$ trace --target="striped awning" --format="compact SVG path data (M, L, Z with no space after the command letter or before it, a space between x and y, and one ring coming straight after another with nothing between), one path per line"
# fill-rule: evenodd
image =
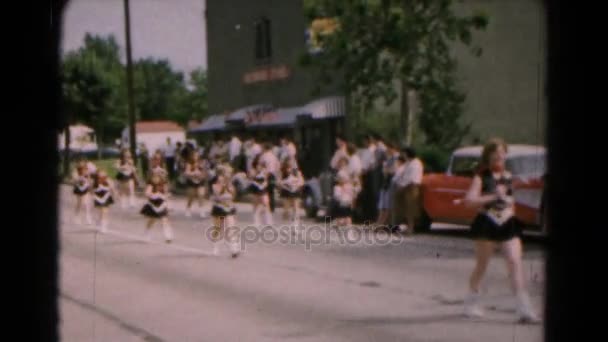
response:
M346 110L344 97L338 96L328 97L313 101L309 103L303 107L303 111L308 114L314 119L323 119L328 118L341 117L346 115Z
M255 105L249 106L241 108L226 115L225 121L229 122L246 121L247 117L255 113L270 111L272 108L272 106L267 104L259 104Z
M270 113L259 118L259 120L253 121L247 124L247 127L257 128L268 127L285 127L294 126L296 123L298 115L303 114L303 109L300 107L292 107L288 108L281 108L277 109Z
M207 132L211 131L222 130L226 127L225 120L225 115L221 114L217 114L209 117L204 120L201 125L190 130L190 132L196 133L197 132Z

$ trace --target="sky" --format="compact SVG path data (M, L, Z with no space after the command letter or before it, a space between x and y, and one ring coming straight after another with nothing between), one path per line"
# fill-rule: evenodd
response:
M206 35L206 29L204 19L205 0L130 0L132 56L134 60L147 57L166 58L170 61L174 69L187 73L192 70L199 67L207 68ZM62 49L62 53L79 48L82 44L85 33L89 32L100 35L106 35L113 34L121 49L121 60L126 61L125 52L124 8L123 0L69 0L64 15Z

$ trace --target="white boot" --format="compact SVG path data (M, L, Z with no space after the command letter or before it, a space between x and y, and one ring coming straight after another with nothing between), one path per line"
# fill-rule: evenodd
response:
M200 209L200 216L202 219L206 219L208 217L204 209L203 208L202 206Z
M134 208L135 206L135 198L133 194L132 193L129 197L129 206L130 208Z
M522 292L516 295L517 307L517 313L519 320L519 322L524 323L539 323L540 319L534 311L528 294L527 292Z
M231 253L232 258L237 258L240 252L240 247L237 241L227 241L228 247Z
M103 218L105 219L101 219L100 224L100 233L107 233L107 229L108 225L107 219Z
M146 226L144 233L144 241L146 242L150 242L152 241L151 234L151 228L147 228Z
M127 201L125 197L123 195L120 200L121 202L121 209L126 209L127 207Z
M173 239L173 231L171 226L167 223L165 224L163 224L163 230L166 242L169 243L171 243Z
M186 208L185 212L185 216L187 217L191 217L191 212L190 208Z
M473 318L480 318L485 315L482 308L479 304L480 294L472 292L465 298L464 305L464 312L465 316Z
M272 226L273 224L273 217L272 213L271 213L269 208L266 208L265 213L265 217L266 225L268 225Z
M261 222L260 215L260 209L259 207L254 210L253 217L254 222L253 224L256 228L260 227Z
M212 253L214 256L218 256L219 254L219 242L213 242L213 246Z
M81 225L82 223L82 218L80 214L76 214L73 219L73 223L77 225Z

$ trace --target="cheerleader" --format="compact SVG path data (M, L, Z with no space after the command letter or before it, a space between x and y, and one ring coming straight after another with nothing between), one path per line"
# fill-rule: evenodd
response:
M166 184L168 184L168 173L164 166L163 165L163 159L161 154L157 153L152 157L150 164L150 168L148 174L148 179L155 175L159 176L163 181Z
M347 172L341 171L337 174L336 186L334 186L333 193L333 206L332 215L336 220L337 226L350 226L352 223L352 209L357 192L358 189Z
M253 208L254 224L257 228L261 222L260 216L264 213L266 224L269 225L273 224L272 216L269 205L268 184L268 179L269 175L265 163L261 162L260 155L254 159L252 165L253 169L250 175L250 181L249 192L254 195Z
M160 219L162 226L166 242L171 243L173 239L173 232L168 220L168 205L167 200L168 194L166 181L158 175L153 175L150 180L146 188L145 194L148 200L141 210L140 213L148 218L145 231L145 240L151 241L150 230L154 224Z
M121 199L121 207L126 209L126 198L128 195L129 202L129 206L132 207L135 205L135 200L136 168L132 156L128 150L124 150L121 155L115 166L118 172L117 171L116 179L118 180L120 197Z
M483 149L480 166L480 171L475 177L463 201L466 206L479 209L479 213L474 220L471 226L471 234L475 243L476 265L470 277L470 292L465 301L465 312L467 316L478 317L483 316L483 311L479 305L480 285L488 264L497 246L502 248L511 282L511 286L516 298L517 306L517 312L520 322L527 322L538 323L539 319L533 309L527 292L525 288L524 273L522 258L522 245L520 237L522 230L522 225L515 216L513 192L511 175L505 168L505 162L507 151L507 146L501 139L492 139Z
M107 232L108 221L107 217L109 208L114 202L112 195L113 195L115 191L112 182L108 178L107 172L103 170L99 170L95 178L93 188L94 202L94 206L100 210L99 229L101 233Z
M289 158L285 160L281 169L281 178L279 182L280 190L280 195L283 200L284 206L284 217L294 223L295 227L299 226L299 216L298 211L300 204L301 191L304 184L304 179L301 173L298 169L294 158Z
M207 174L206 173L206 168L203 161L200 160L197 152L192 151L185 166L184 175L186 179L187 189L187 196L186 217L190 217L191 213L190 209L194 199L198 199L201 218L205 218L205 213L203 210L203 201L205 194L205 186Z
M235 258L239 255L238 233L232 232L227 228L235 228L235 219L236 209L233 202L235 191L234 187L230 184L229 179L223 173L219 173L211 182L211 194L210 198L213 204L211 214L213 218L214 225L211 237L213 244L213 255L219 255L219 241L223 235L229 247L232 257Z
M91 178L87 168L86 162L82 161L77 164L76 168L74 171L72 176L74 185L73 192L76 198L76 203L74 219L74 223L78 224L82 224L81 215L81 208L84 206L85 218L88 225L92 224L90 213L90 200L89 193L91 189Z

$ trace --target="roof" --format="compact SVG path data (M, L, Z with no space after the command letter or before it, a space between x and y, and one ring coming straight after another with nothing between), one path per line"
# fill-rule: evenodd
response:
M216 114L210 116L204 120L198 127L195 127L190 130L192 132L206 132L210 131L219 130L225 128L225 115L221 114Z
M268 115L262 116L259 120L253 121L248 124L249 127L258 127L281 126L291 126L295 124L297 120L298 115L302 114L302 109L295 107L293 108L281 108L277 109Z
M508 156L514 156L536 154L545 154L546 152L545 147L538 145L529 145L517 144L508 145ZM481 156L483 146L478 145L476 146L472 146L464 147L457 149L453 152L453 155L458 156Z
M176 123L172 121L140 121L135 123L136 133L143 133L164 132L183 132L184 129Z
M345 102L344 97L335 96L333 97L328 97L313 101L309 103L303 107L303 111L311 115L312 118L317 119L337 117L345 116Z
M198 120L194 119L193 120L189 120L187 124L187 129L190 130L199 126L202 122L202 120Z

